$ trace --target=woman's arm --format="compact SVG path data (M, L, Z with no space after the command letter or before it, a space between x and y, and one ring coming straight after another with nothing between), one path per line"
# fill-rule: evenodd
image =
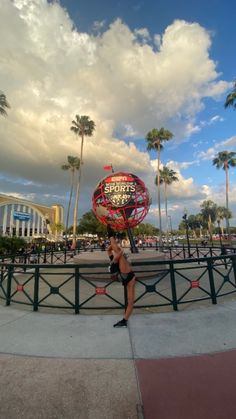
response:
M119 260L123 254L123 249L121 249L117 252L115 252L114 259L113 258L114 262L119 262Z

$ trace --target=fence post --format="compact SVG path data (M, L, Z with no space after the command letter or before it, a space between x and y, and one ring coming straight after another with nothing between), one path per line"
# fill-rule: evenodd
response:
M64 252L64 264L66 264L67 260L67 250L65 247Z
M24 264L23 271L26 272L27 258L27 252L25 252L24 255L24 263L23 261Z
M197 258L199 259L199 249L198 244L196 244ZM198 260L198 264L200 264L200 263Z
M212 265L212 259L208 259L207 261L208 271L209 279L211 294L212 304L217 304L217 301L215 289L214 279Z
M174 264L171 260L169 263L170 271L171 286L172 294L172 302L173 308L176 312L178 309L177 299L176 288L175 279L174 268Z
M35 272L34 279L35 277L34 288L34 296L33 311L38 311L38 302L39 286L39 266L35 267Z
M79 314L80 312L79 295L80 289L79 291L80 279L79 266L75 267L75 314Z
M13 267L14 266L10 265L8 267L8 273L7 284L6 301L6 306L9 306L11 301L11 287L12 279Z
M235 285L236 283L236 255L232 255L230 258L231 260L234 274Z
M3 283L4 275L4 267L5 266L1 265L1 283Z

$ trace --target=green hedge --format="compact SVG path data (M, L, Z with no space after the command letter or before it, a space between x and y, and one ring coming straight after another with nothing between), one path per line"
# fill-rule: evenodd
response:
M0 237L0 255L7 254L11 254L13 255L22 249L24 249L28 246L27 245L26 241L22 238L16 237Z

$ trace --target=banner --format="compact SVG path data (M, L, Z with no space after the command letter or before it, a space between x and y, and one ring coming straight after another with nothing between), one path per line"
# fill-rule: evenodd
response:
M25 221L30 221L31 219L31 214L23 212L15 211L14 210L13 216L14 220Z

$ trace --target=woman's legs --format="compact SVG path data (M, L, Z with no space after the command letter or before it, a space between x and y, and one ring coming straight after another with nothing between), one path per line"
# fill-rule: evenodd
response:
M128 304L125 312L124 319L127 321L132 313L133 309L135 294L135 281L136 283L135 276L127 285L127 294Z

